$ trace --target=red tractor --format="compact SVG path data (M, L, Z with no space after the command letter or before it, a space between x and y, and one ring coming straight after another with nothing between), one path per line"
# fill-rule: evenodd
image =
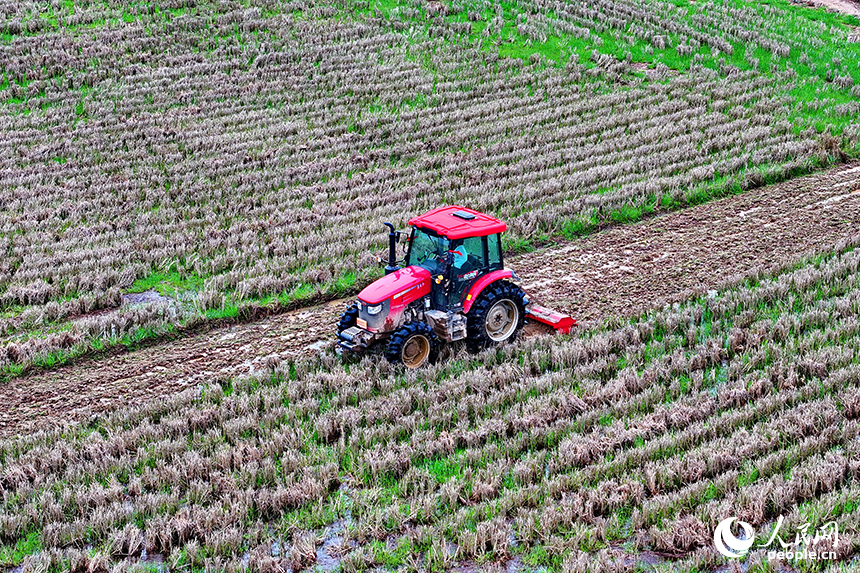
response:
M488 346L515 340L527 317L550 325L566 334L576 322L572 318L531 303L522 289L511 282L518 279L512 271L504 268L500 234L506 230L506 224L491 216L459 206L448 206L435 209L408 221L412 229L409 235L405 268L396 267L395 245L402 235L389 222L389 258L386 275L361 291L357 299L343 314L338 325L338 346L341 351L361 352L378 342L387 341L386 358L392 362L402 362L407 368L418 368L435 359L440 340L449 342L465 340L470 350L477 351Z

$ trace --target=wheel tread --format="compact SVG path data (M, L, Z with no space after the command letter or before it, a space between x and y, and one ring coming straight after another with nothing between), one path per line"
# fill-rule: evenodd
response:
M339 320L337 330L338 334L356 325L359 313L358 307L356 302L352 302L342 314Z
M430 345L429 363L435 362L438 352L438 339L430 326L422 322L411 322L401 327L391 335L385 355L387 360L394 364L401 363L401 353L403 346L409 338L417 334L423 334L428 338Z
M512 299L516 304L519 311L518 321L513 333L505 342L511 342L516 339L523 327L525 319L525 293L517 286L507 281L501 280L488 286L479 296L467 316L467 345L470 351L475 352L497 344L488 337L484 326L487 313L494 303L503 298Z

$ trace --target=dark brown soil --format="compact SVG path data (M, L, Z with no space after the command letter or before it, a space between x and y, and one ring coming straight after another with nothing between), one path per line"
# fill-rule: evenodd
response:
M813 176L800 178L647 220L636 224L615 227L567 244L518 257L513 267L523 279L523 286L545 304L572 314L581 322L599 320L611 315L629 315L688 297L691 290L703 293L723 279L738 274L745 274L757 266L770 266L831 245L856 233L860 222L860 164L855 163Z
M632 224L612 228L585 238L511 258L506 263L517 272L532 297L546 305L569 313L586 324L613 315L626 316L689 296L692 291L704 292L729 276L745 273L758 266L768 266L825 248L857 232L860 221L860 162L821 173ZM86 419L94 413L153 398L211 381L265 368L268 358L307 355L332 345L334 325L346 302L342 300L272 317L257 322L226 327L132 352L92 360L14 380L0 387L0 436ZM526 334L535 335L547 330L533 325Z

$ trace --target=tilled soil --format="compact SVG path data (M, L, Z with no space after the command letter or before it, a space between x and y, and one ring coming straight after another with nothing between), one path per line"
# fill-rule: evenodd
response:
M812 0L807 2L808 5L816 7L822 7L833 11L856 16L860 16L860 3L856 0Z
M550 249L518 257L515 268L527 290L546 303L570 313L581 321L598 320L611 315L629 315L685 298L693 291L702 292L733 275L744 274L758 266L770 267L788 259L832 245L839 240L857 233L860 220L860 165L855 163L820 174L793 180L647 220L637 224L615 227L589 237Z
M611 228L585 238L511 258L506 263L523 279L522 284L534 300L571 314L585 324L611 316L627 316L707 290L727 278L825 248L855 233L860 225L860 162L813 175L631 224ZM263 368L271 358L307 355L332 345L334 326L347 301L341 300L269 318L258 322L227 327L128 353L83 362L11 381L0 387L0 437L88 418L94 413L153 398L213 380L223 379ZM533 335L546 331L533 326L526 334Z

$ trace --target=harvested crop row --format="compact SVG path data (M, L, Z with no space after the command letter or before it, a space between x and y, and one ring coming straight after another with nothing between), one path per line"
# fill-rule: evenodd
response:
M783 66L742 69L686 54L682 74L654 82L633 74L630 61L598 51L557 64L504 57L473 42L483 8L450 5L434 17L430 4L413 0L397 10L376 10L375 3L297 2L248 8L235 2L201 2L179 8L141 9L110 1L74 10L58 5L40 17L27 17L46 8L29 2L3 9L0 25L12 38L0 47L7 79L0 127L8 136L0 144L0 298L2 342L44 339L40 361L96 340L111 342L229 311L237 305L278 295L292 301L340 292L367 281L383 238L376 231L381 218L402 226L411 216L442 203L463 202L508 221L516 245L686 201L689 193L705 196L784 177L838 155L840 142L794 121L797 106L790 92L799 72ZM602 46L604 33L618 33L618 44L663 38L658 18L641 18L642 7L625 2L570 6L547 23L549 2L519 2L502 10L503 29L516 19L525 37L541 26L567 34L591 17L594 35L582 40ZM783 42L749 9L736 14L721 8L709 16L698 14L668 35L728 53L725 41L753 41L775 59L784 52ZM165 283L181 295L180 308L143 310L108 325L102 319L75 325L73 319L120 306L123 292ZM841 119L856 117L856 102L838 102L833 113ZM683 11L662 1L653 12L677 22ZM838 39L844 35L836 28L816 33ZM26 354L11 361L18 368L34 357ZM475 24L459 20L475 11ZM791 50L805 44L792 37Z
M268 370L110 414L64 434L51 430L0 442L2 505L0 509L0 542L9 547L28 537L44 551L25 560L25 568L79 563L101 571L112 563L136 563L142 552L162 554L171 564L233 570L248 564L259 570L312 567L330 527L340 540L323 546L345 571L413 562L448 568L458 562L523 560L530 565L575 568L583 552L598 553L606 568L633 570L613 548L671 555L676 570L713 569L725 562L712 547L712 529L721 518L737 514L757 528L768 529L783 515L786 539L806 520L815 528L832 518L839 521L843 543L831 547L845 564L860 550L856 517L839 506L855 498L860 471L860 236L773 277L761 276L672 308L654 311L617 328L592 329L570 339L540 338L408 373L368 358L346 370L328 354L307 362L271 363Z
M533 297L576 316L581 322L593 323L614 316L630 316L713 289L732 275L760 274L766 269L794 264L801 255L820 252L860 226L860 195L853 191L860 186L860 167L853 165L763 188L638 223L612 228L599 234L511 258L507 262L523 279L523 284ZM217 378L224 379L264 367L273 358L288 359L318 351L326 342L345 302L341 301L248 324L220 329L129 353L98 359L8 382L0 388L0 401L9 407L0 413L0 434L7 435L68 420L85 420L91 413L174 392ZM17 345L21 354L40 352L39 346ZM110 327L115 320L109 313L97 321Z

